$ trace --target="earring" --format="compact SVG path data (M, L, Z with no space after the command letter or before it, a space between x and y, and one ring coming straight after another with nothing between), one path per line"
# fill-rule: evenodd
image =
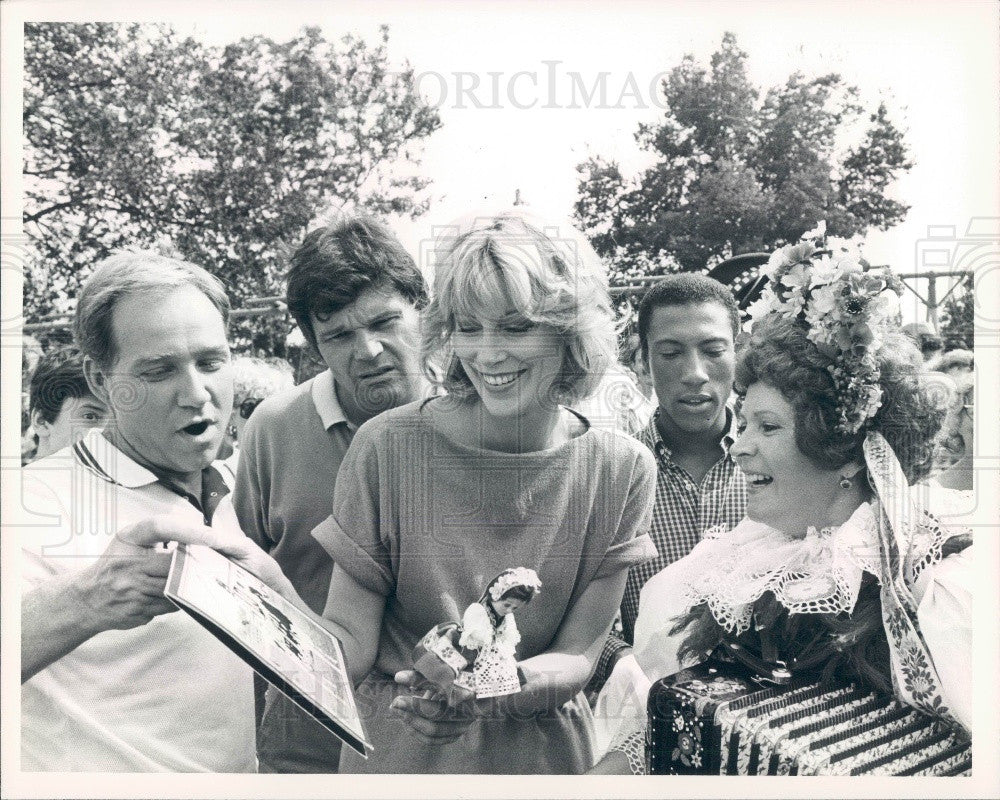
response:
M842 476L839 482L839 486L843 489L850 489L852 486L852 482L847 476Z
M238 432L235 424L229 424L226 429L226 432L231 438L235 438L237 436Z

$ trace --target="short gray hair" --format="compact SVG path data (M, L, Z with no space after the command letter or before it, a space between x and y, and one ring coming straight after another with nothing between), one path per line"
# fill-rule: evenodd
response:
M74 319L74 333L77 345L84 355L90 357L103 369L109 368L117 360L112 323L114 308L121 299L138 294L164 293L174 289L190 286L202 292L219 311L224 324L228 324L230 304L223 282L195 264L147 250L119 252L99 263L80 291Z

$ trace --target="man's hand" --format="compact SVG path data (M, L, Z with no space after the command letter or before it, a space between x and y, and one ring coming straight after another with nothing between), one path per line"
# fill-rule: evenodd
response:
M154 547L166 542L173 542L196 545L203 545L217 550L234 562L250 572L287 599L294 600L298 598L276 561L246 536L229 534L222 529L179 522L167 516L148 519L123 529L116 537L126 543L141 547Z
M393 700L390 707L402 714L403 720L412 734L419 740L429 744L442 745L455 741L465 733L476 717L476 702L471 700L454 707L449 705L447 698L435 687L413 670L396 672L395 683L408 687L414 694L401 694Z
M95 563L81 572L73 587L74 592L99 630L136 628L147 623L156 616L178 610L163 594L172 554L160 546L149 544L135 544L122 538L119 533Z
M103 631L131 629L144 625L156 616L175 611L175 607L163 594L172 554L161 545L177 538L182 525L165 517L147 519L121 530L95 562L79 572L56 576L24 595L22 602L21 672L22 683Z

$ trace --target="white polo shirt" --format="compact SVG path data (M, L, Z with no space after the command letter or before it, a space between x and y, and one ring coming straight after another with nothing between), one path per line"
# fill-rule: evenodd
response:
M161 615L137 629L103 631L22 684L22 769L26 771L251 772L256 770L252 670L183 611ZM168 514L202 525L203 515L191 502L157 481L157 477L109 443L97 429L76 445L28 465L21 471L23 501L16 526L22 545L20 570L23 594L54 577L78 571L94 563L120 528L153 515ZM211 524L242 536L228 495L216 509Z

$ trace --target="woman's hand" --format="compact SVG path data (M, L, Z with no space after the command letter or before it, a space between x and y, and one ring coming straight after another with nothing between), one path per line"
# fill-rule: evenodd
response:
M611 750L596 764L584 774L593 775L631 775L632 773L627 758L624 753L617 750Z
M414 670L406 670L395 673L395 682L410 689L413 694L399 694L389 706L402 714L403 720L412 734L422 742L435 745L444 745L455 741L465 733L477 716L477 705L475 700L469 700L456 705L450 704L449 699Z

